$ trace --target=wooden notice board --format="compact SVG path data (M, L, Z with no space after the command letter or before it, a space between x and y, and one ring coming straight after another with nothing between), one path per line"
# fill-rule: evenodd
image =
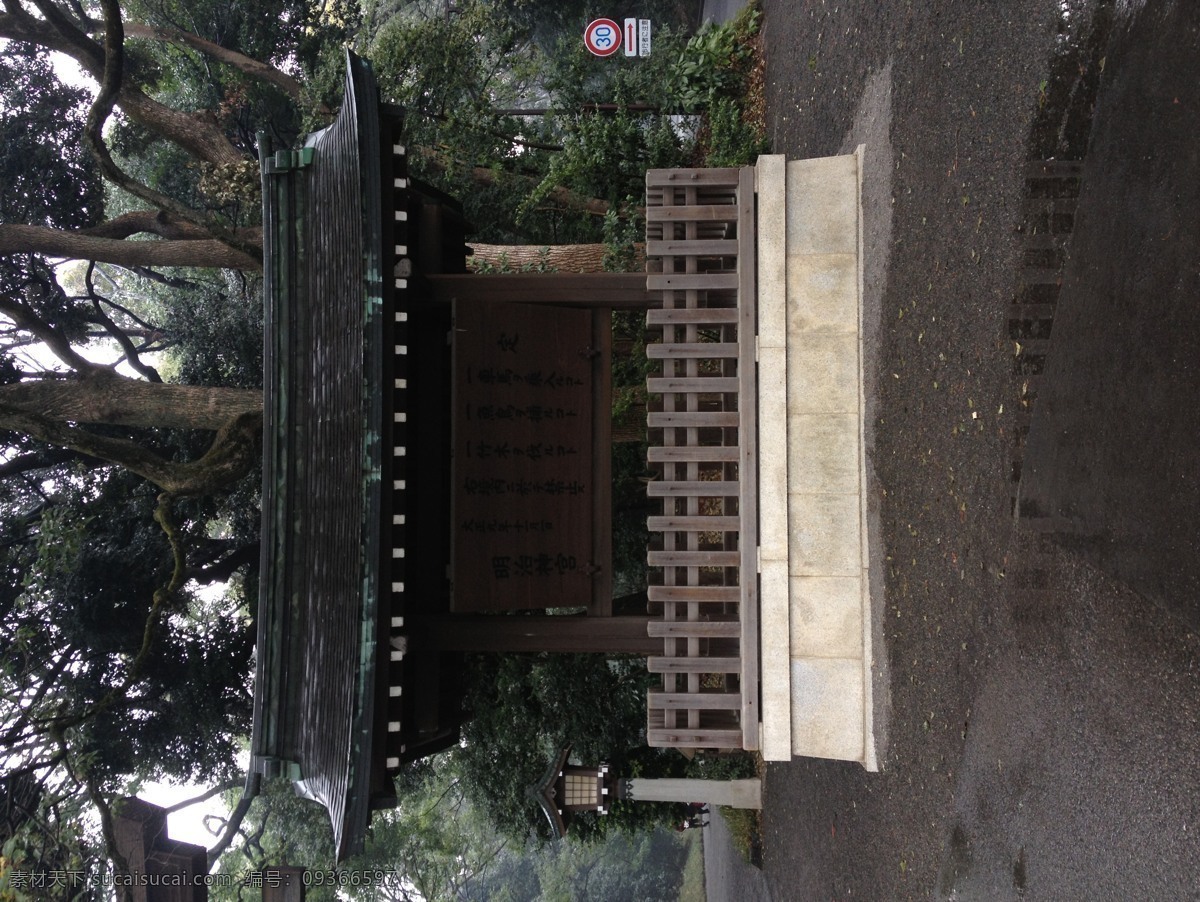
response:
M451 610L459 612L489 612L591 604L593 594L595 506L593 422L596 366L591 311L532 304L460 301L454 307L453 356L453 529Z

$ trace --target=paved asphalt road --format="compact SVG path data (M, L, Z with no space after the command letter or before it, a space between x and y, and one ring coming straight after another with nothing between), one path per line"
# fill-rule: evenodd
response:
M1200 85L1200 3L1183 0L764 0L769 128L774 150L795 157L833 154L869 143L864 188L872 497L881 526L876 549L880 592L876 623L881 774L868 774L856 765L807 759L767 768L763 881L773 899L1200 900L1200 642L1197 637L1200 560L1195 538L1200 496ZM750 898L755 875L715 866L709 876L710 898ZM1030 166L1048 159L1082 161L1076 177L1039 182Z

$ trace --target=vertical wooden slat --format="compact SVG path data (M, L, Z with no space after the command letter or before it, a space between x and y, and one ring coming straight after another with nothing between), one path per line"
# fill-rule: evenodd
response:
M741 452L739 479L741 486L739 499L741 564L739 583L741 587L740 614L742 630L742 664L741 679L743 744L745 749L759 749L758 619L757 462L757 431L755 394L757 382L757 321L754 169L746 167L740 171L739 204L738 304L739 308L739 445Z

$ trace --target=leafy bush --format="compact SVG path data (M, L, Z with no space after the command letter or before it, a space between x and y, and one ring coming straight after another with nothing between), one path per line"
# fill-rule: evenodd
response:
M756 127L745 120L741 106L735 101L725 98L718 98L709 110L707 117L707 128L703 140L705 165L712 167L732 167L752 164L758 156L768 150L768 143Z

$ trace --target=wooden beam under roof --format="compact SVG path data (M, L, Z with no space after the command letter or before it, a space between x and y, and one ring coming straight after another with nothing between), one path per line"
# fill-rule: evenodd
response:
M646 309L660 305L660 294L647 291L645 273L599 273L430 274L426 278L434 299L444 302L470 300L492 302L541 303L580 307L606 307L626 309Z

